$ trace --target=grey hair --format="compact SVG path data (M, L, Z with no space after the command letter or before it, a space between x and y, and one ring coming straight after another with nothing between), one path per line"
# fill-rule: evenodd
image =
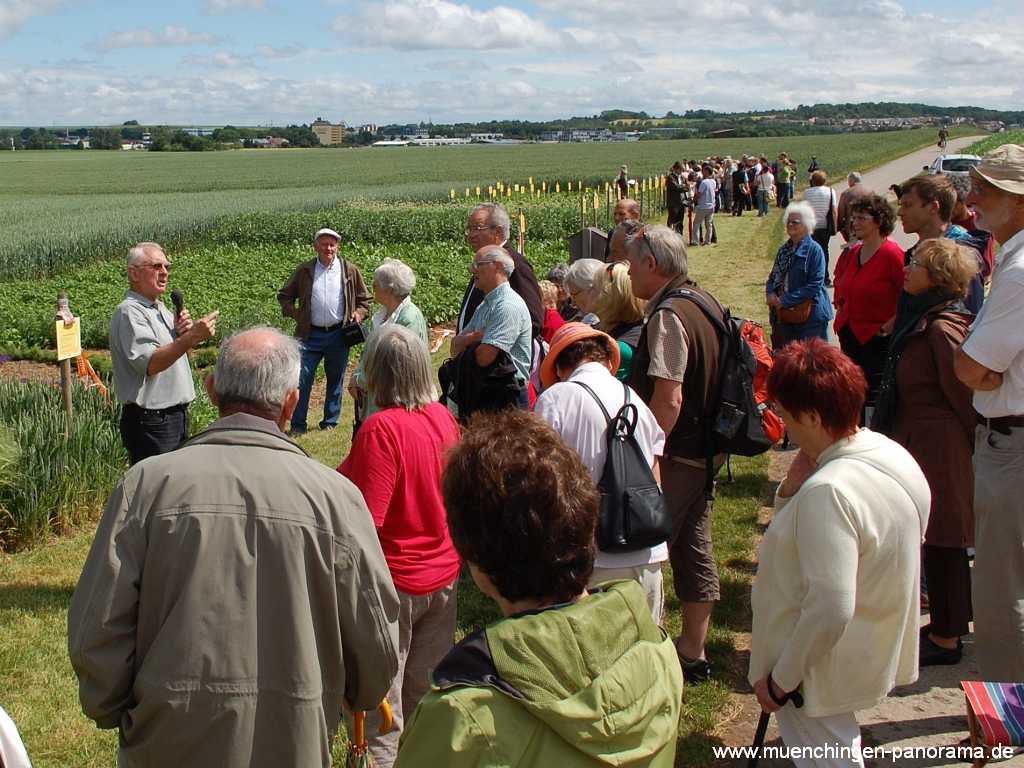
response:
M412 269L399 259L387 258L373 271L373 282L376 287L399 298L403 299L411 294L416 284L416 276Z
M605 263L596 259L584 258L574 261L570 266L565 277L565 289L570 293L576 293L591 289L598 273L606 267Z
M848 181L851 181L855 183L861 183L862 179L862 175L858 172L854 171L849 173L848 177Z
M957 195L958 201L963 202L970 191L971 185L970 176L966 175L950 174L948 177L956 191Z
M501 230L503 236L506 240L510 235L510 228L511 224L509 215L504 207L498 203L489 202L476 205L470 212L469 216L471 217L482 210L487 211L489 216L488 222L491 226Z
M495 263L501 266L506 277L510 276L513 272L515 268L515 262L506 250L502 246L493 245L481 249L480 255L488 259L493 259Z
M783 217L784 222L788 218L790 214L798 214L801 218L805 227L807 228L808 232L813 232L816 224L816 217L813 207L806 201L802 200L792 202L786 207Z
M220 345L214 375L214 387L222 409L228 404L243 405L266 411L278 411L284 403L289 393L298 387L301 357L298 341L277 329L267 326L260 326L236 332ZM265 340L252 339L257 334L265 334Z
M558 263L549 270L547 274L547 279L552 282L560 286L564 285L565 276L569 269L569 265L565 263Z
M373 333L367 343L363 368L367 390L372 393L376 403L380 408L398 406L410 411L424 408L436 399L433 383L433 369L427 347L422 338L408 328L394 324L387 324Z
M153 242L140 242L128 251L127 262L127 267L135 267L140 265L147 257L147 251L154 249L159 250L166 258L166 253L160 244Z
M637 220L633 220L627 219L616 226L614 231L617 232L622 231L627 238L635 234L642 228L645 227L643 223Z
M628 237L626 242L627 252L636 254L647 248L656 261L656 274L671 278L688 276L688 257L685 240L674 230L664 225L647 226L643 231Z

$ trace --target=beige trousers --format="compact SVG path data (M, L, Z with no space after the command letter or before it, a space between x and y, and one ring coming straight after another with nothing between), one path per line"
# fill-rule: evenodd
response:
M976 654L982 679L993 682L1024 682L1024 500L1024 428L1014 428L1008 436L979 425L976 430L974 459L975 481L974 513L975 517L975 559L972 582L972 600L974 611Z

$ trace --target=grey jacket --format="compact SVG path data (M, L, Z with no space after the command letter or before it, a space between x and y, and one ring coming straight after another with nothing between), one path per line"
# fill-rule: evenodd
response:
M78 678L82 710L102 728L121 728L119 766L161 767L330 766L330 746L341 717L343 701L357 709L374 709L386 694L396 673L398 599L368 510L357 488L335 471L313 460L269 421L242 413L217 421L177 451L138 462L115 488L105 509L69 610L69 653Z

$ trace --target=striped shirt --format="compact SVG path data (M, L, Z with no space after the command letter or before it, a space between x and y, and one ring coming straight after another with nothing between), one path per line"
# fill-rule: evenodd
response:
M504 281L486 295L463 331L469 332L482 330L484 334L481 343L493 346L509 354L515 366L521 384L525 385L529 377L531 362L531 340L532 332L531 317L525 301L514 291L508 283Z

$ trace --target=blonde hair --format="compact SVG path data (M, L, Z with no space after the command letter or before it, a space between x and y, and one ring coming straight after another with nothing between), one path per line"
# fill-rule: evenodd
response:
M600 319L599 328L606 331L623 322L634 322L642 319L646 302L636 297L633 293L628 264L624 262L611 262L595 276L593 287L598 293L595 309L595 313Z
M949 239L940 237L928 239L921 242L914 251L913 260L927 271L937 290L962 297L966 295L970 282L979 269L978 261L972 250Z
M540 280L539 285L543 306L546 308L557 308L558 288L555 283L549 280Z

